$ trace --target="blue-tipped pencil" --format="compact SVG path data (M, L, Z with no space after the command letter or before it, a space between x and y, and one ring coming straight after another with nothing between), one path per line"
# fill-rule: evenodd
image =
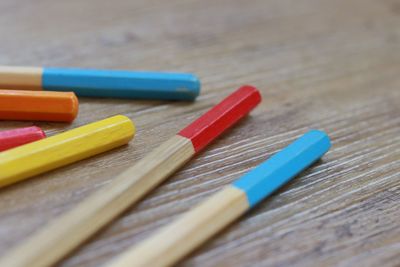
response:
M321 157L330 149L330 138L323 132L314 130L307 133L235 182L185 214L180 218L137 246L128 250L109 264L107 267L169 266L175 263L205 241L271 194Z
M94 97L125 98L140 99L175 100L181 100L192 101L200 94L200 83L198 79L195 75L188 73L145 72L107 70L99 70L56 68L26 67L16 67L0 66L0 89L27 90L64 91L73 91L77 96Z

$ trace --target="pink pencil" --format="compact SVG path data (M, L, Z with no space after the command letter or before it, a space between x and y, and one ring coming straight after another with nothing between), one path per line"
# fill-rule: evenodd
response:
M33 126L32 127L28 127L15 129L10 130L0 131L0 151L3 151L19 146L39 140L45 138L46 136L42 129L39 128L39 127Z

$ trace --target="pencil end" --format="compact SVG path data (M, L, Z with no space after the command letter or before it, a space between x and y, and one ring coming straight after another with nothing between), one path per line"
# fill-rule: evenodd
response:
M325 132L318 130L311 130L277 153L272 156L267 160L254 169L243 176L238 180L233 183L233 185L243 191L248 197L249 206L252 207L271 194L295 177L305 169L310 166L324 155L329 149L331 145L329 137Z
M261 94L255 87L247 85L241 87L207 112L188 126L179 132L180 135L191 140L196 152L199 151L246 115L258 105L261 101Z

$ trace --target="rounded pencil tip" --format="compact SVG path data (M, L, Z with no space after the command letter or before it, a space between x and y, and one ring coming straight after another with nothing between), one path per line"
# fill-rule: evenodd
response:
M46 134L40 127L36 126L31 126L31 127L39 136L43 138L47 137Z
M193 100L194 100L200 95L201 89L201 84L200 80L196 75L192 74L189 80L191 84L191 89Z
M249 85L246 85L242 86L236 91L244 95L248 95L248 97L250 97L254 99L254 103L255 105L259 104L262 100L262 97L260 92L255 86Z
M78 98L74 92L71 92L71 106L72 104L71 111L71 122L75 120L78 115L79 111L79 102Z
M329 149L331 146L331 142L330 138L327 133L321 130L313 129L306 133L309 137L319 141L320 142L325 145L326 150L330 150Z

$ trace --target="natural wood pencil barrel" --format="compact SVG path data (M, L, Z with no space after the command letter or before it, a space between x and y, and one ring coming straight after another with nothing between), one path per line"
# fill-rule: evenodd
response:
M307 133L260 165L240 178L231 185L217 193L182 216L175 221L163 228L157 233L137 246L133 246L110 263L107 267L164 267L173 265L223 228L228 225L241 215L285 184L327 152L331 146L329 138L324 132L314 130Z
M51 265L62 257L68 252L76 247L76 244L85 240L98 230L101 227L119 214L128 207L161 182L165 176L173 172L182 165L194 154L194 150L190 140L179 136L174 136L121 175L108 186L100 190L73 209L65 214L59 217L49 225L41 231L29 238L21 245L10 253L4 260L0 261L0 266L28 266L35 267Z
M164 228L157 234L144 241L135 248L127 251L111 263L110 267L123 267L170 266L202 243L225 227L244 213L249 207L247 203L246 196L243 192L236 188L230 186L219 192L195 208L189 211L176 221Z
M38 267L51 266L108 223L141 198L164 180L209 143L251 111L261 100L261 96L256 88L249 86L245 86L240 88L191 124L120 175L111 183L90 196L72 210L62 215L29 238L22 244L11 251L0 262L0 266L15 267Z

